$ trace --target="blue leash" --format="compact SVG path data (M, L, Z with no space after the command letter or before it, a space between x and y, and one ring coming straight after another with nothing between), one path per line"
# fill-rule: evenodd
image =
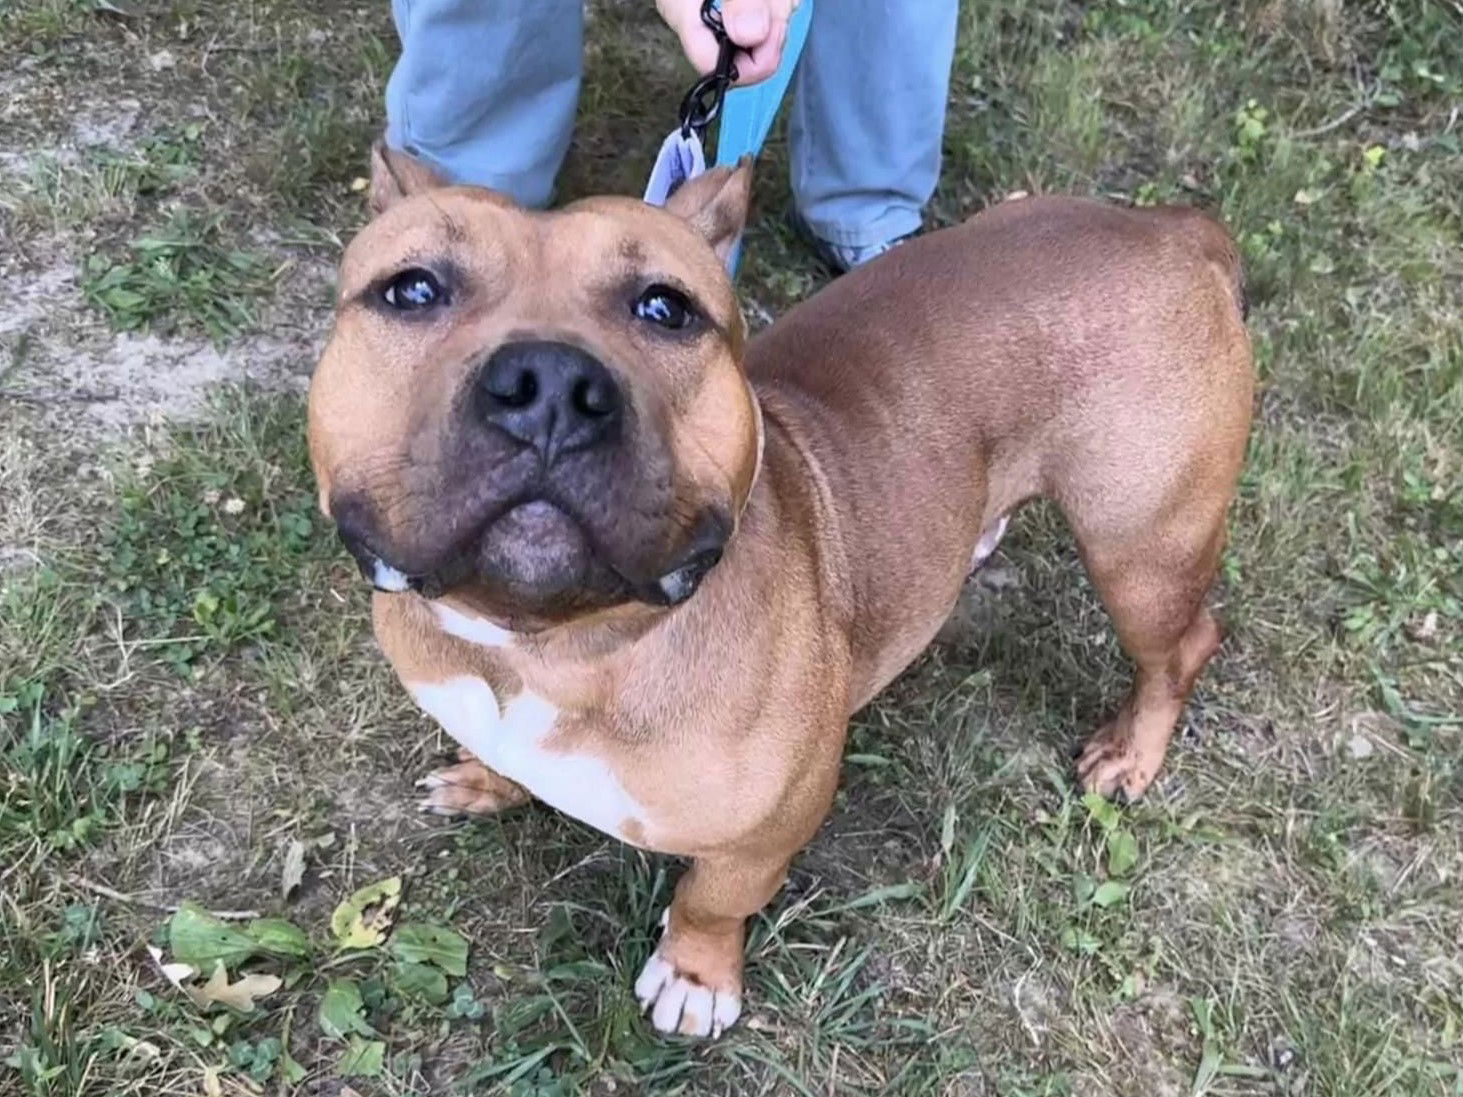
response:
M760 153L788 88L807 37L814 0L803 0L791 14L783 53L776 74L752 87L733 88L735 47L722 30L718 0L704 0L701 18L722 44L717 69L694 85L681 106L681 124L664 140L645 192L645 202L662 206L677 186L707 170L703 140L708 126L719 117L715 166L734 166L744 155ZM727 269L734 279L739 266L741 250L740 239L727 258Z

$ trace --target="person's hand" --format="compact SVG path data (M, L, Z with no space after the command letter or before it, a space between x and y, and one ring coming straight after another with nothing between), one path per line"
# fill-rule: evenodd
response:
M786 41L788 22L798 0L723 0L721 11L727 35L739 48L735 58L738 85L756 84L773 75L779 66ZM678 36L687 58L700 74L707 74L715 69L719 51L717 39L701 20L701 0L655 0L658 10L663 19Z

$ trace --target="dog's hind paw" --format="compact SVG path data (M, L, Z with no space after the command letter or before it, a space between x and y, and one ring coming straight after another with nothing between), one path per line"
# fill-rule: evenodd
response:
M681 972L657 951L648 960L635 983L635 992L642 1009L649 1012L651 1023L659 1032L717 1038L738 1019L741 1011L740 995L736 991L708 986L694 976Z

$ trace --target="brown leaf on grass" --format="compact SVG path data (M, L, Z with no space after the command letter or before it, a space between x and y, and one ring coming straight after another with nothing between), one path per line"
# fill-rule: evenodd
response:
M281 879L281 895L287 901L302 882L305 866L305 845L297 839L292 839L287 846L284 856Z
M256 998L262 998L277 991L283 982L278 976L247 973L243 974L236 982L230 983L227 972L222 961L218 961L212 975L206 983L184 988L194 1003L202 1010L212 1004L217 1003L246 1014L254 1009Z

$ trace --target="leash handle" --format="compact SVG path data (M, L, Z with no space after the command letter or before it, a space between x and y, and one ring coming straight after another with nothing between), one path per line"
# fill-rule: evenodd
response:
M739 76L734 61L738 46L727 36L718 0L703 0L700 12L701 23L711 32L719 45L718 60L713 71L695 83L683 99L680 107L681 135L688 140L693 134L704 143L706 130L719 115L728 89Z
M765 142L793 76L810 27L814 0L804 0L791 12L783 54L777 71L765 81L749 87L731 88L725 96L717 138L716 166L733 166L743 154L759 152Z
M795 71L809 31L814 0L802 0L790 15L786 41L777 71L765 81L747 88L731 88L737 77L734 59L737 47L726 35L720 10L720 0L703 0L700 18L720 43L717 68L696 82L681 102L678 127L665 138L653 167L644 198L647 203L661 206L678 186L706 170L705 135L711 124L719 119L715 165L732 167L745 155L756 156L763 147ZM733 280L739 268L742 242L739 238L728 256L727 269Z
M814 0L802 0L790 15L784 50L777 71L765 81L749 87L731 89L725 97L717 137L715 165L734 166L744 154L757 155L764 145L792 79L810 27ZM740 264L742 242L739 237L728 257L727 268L734 279Z

